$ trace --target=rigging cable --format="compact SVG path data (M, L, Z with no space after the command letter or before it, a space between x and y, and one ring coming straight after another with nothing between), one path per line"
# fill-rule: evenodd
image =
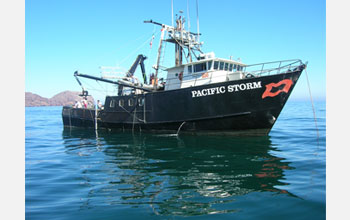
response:
M119 47L116 47L115 50L117 51L127 47L132 44L133 45L137 43L137 41L138 41L148 36L149 34L150 33L146 33L142 35L135 39L131 41L128 41L128 42L124 44Z
M130 58L131 55L133 55L139 50L147 43L153 38L153 35L144 42L137 48L133 51L120 62L119 64L121 64L126 61L126 60Z
M106 90L103 90L103 87L102 89L98 89L93 86L89 83L88 83L84 80L82 78L82 83L83 81L86 86L87 84L86 90L91 91L95 91L102 95L105 95L106 97L107 93L112 93L116 90L108 90L108 92L106 87ZM102 87L97 80L95 81Z
M313 114L316 128L317 136L317 144L319 148L319 133L318 129L317 122L316 114L314 106L311 92L310 85L307 72L306 67L305 70L308 88L310 97L310 99L312 106Z

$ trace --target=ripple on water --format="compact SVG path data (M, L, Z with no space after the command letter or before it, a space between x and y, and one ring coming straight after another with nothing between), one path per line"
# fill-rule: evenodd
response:
M282 219L318 219L325 219L325 108L317 111L320 137L317 142L314 120L308 105L288 103L268 137L229 137L180 135L176 137L171 135L112 133L105 131L99 131L97 137L94 130L82 129L62 129L61 108L48 108L26 109L26 217L33 219L112 219L117 216L121 219L137 219L141 216L148 219L163 219L190 216L195 218Z

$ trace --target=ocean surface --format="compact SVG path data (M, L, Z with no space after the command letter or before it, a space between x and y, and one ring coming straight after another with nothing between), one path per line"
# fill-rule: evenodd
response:
M188 217L194 219L326 219L326 103L322 101L314 103L317 119L317 131L310 101L288 101L269 136L258 137L197 136L181 134L177 137L173 135L118 133L85 129L64 129L61 117L62 107L26 107L25 112L25 211L26 219L161 219L182 219Z

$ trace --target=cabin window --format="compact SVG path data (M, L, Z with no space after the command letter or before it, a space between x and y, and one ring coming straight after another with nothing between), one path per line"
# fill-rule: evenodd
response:
M212 61L209 61L208 64L208 68L206 69L210 70L212 66Z
M224 70L227 71L228 69L228 65L230 64L226 63L225 62Z
M242 69L242 67L238 65L237 66L237 71L241 71Z
M192 65L191 65L189 66L188 67L188 73L192 73Z
M229 71L232 71L233 65L234 64L229 64Z
M122 107L124 106L124 101L125 100L121 99L119 101L119 106Z
M201 63L194 65L194 72L200 72L206 70L206 62L202 63Z
M219 62L218 61L214 61L214 69L217 70L219 65Z
M219 67L220 70L223 70L224 68L224 62L220 62Z
M139 106L143 106L144 104L144 98L138 98L138 104Z
M116 101L112 100L110 102L110 108L114 108L115 106L115 102Z
M131 106L135 105L134 104L134 100L133 99L129 99L128 101L128 105Z
M234 63L233 70L235 71L237 67L236 63L235 65Z

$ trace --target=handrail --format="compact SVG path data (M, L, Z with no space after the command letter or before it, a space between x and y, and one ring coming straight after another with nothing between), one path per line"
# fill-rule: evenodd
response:
M295 59L293 60L286 60L276 61L264 63L255 64L246 66L244 73L248 73L259 76L263 75L265 73L269 73L270 76L271 72L276 71L275 75L281 73L281 70L288 68L287 71L293 71L290 69L297 70L300 66L304 65L300 59ZM271 68L265 69L264 68L266 64L279 64L278 67ZM259 70L253 70L247 71L247 68L253 67L253 66L257 67L261 65L263 67ZM286 64L282 66L280 65L287 62L291 62L287 64Z
M235 74L239 74L240 79L247 78L247 75L250 74L250 77L260 77L266 74L269 75L273 75L295 71L301 70L305 68L306 64L303 64L300 59L294 59L292 60L285 60L268 62L255 64L244 66L241 71L235 71L213 70L206 70L199 72L183 75L181 81L178 80L178 76L166 79L167 86L166 87L170 86L174 86L180 88L183 83L189 83L189 86L194 86L201 85L201 82L205 81L204 85L205 84L209 84L213 82L216 78L218 82L235 81L229 78L234 76ZM200 77L206 72L208 72L209 76L204 78ZM214 74L218 71L224 73L222 72L227 72L224 74ZM252 68L254 70L248 70Z
M226 78L231 74L238 73L242 73L246 75L251 74L256 76L260 76L266 73L269 73L269 76L273 71L277 70L275 74L279 74L282 70L286 69L286 71L290 70L290 72L293 67L294 69L303 65L302 61L298 59L295 59L291 60L285 60L269 62L254 64L245 66L244 69L245 70L232 72L230 71L226 71ZM190 75L183 75L182 81L186 80L186 78L193 78L194 82L195 82L193 86L196 86L197 82L199 82L203 80L207 80L207 78L201 79L200 76L202 76L206 71L201 71L202 72L193 73ZM248 68L255 66L259 67L261 64L262 68L256 68L259 70L255 70L247 71L247 67ZM278 67L271 68L265 69L267 65L268 64L278 64ZM210 83L212 80L219 77L212 74L210 74ZM175 80L178 78L176 77L166 79L169 81ZM183 82L179 82L175 83L171 83L171 85L175 85L180 84ZM210 73L211 72L215 72L215 70L206 70ZM292 62L290 63L282 65L282 64L286 62Z
M244 66L247 67L255 66L265 64L270 64L275 63L288 62L295 61L292 63L300 62L298 63L303 64L301 60L299 59L292 59L288 60L285 60L275 61L260 63L248 65Z

